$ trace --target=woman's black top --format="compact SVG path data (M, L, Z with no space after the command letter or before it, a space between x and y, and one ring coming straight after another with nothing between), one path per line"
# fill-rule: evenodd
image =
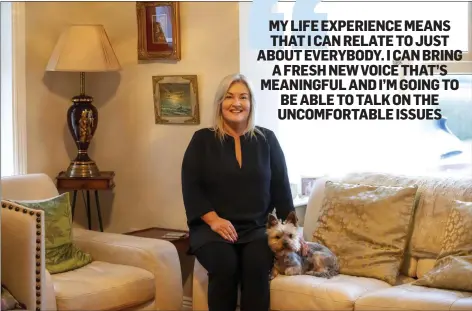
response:
M231 243L224 239L210 228L200 217L211 211L215 211L219 216L230 221L238 232L238 239L236 243L246 243L264 236L268 214L275 209L278 218L285 219L294 208L284 154L274 133L266 128L258 127L264 135L257 133L254 137L247 134L240 137L242 161L242 166L240 167L235 154L235 145L233 137L226 135L224 141L220 140L212 129L205 128L195 132L184 155L182 166L182 191L189 229L190 241L190 254L200 247L208 243L217 241Z

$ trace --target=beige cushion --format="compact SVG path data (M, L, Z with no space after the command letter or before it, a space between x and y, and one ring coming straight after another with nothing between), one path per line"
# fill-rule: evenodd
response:
M134 267L107 263L98 261L94 261L83 268L63 273L52 275L56 296L58 310L109 310L120 309L141 304L153 299L155 292L154 277L152 273L146 270Z
M436 261L435 259L419 259L417 263L417 268L416 270L417 278L421 278L425 274L433 268Z
M438 288L465 291L472 291L472 202L464 202L455 200L447 220L445 234L441 251L435 263L434 267L415 282L412 284Z
M436 311L445 310L449 311L464 310L472 311L472 293L452 291L405 284L403 285L380 290L376 292L369 293L361 297L356 301L355 310L370 310L374 311L385 310L432 310Z
M400 269L400 274L410 277L414 278L417 277L417 271L418 263L417 259L413 257L406 251L404 258L404 260Z
M409 248L412 256L419 258L428 258L433 259L437 257L441 249L442 242L445 226L445 220L448 217L452 200L472 201L472 177L460 178L454 177L448 178L416 176L408 176L380 173L354 173L344 176L340 179L342 182L392 186L399 186L418 185L418 190L421 195L416 209L414 230L413 230Z
M394 187L346 184L327 181L325 187L325 196L318 221L318 225L313 235L313 239L331 249L339 259L341 273L349 275L375 278L393 285L395 284L402 264L410 230L415 203L417 187Z
M330 279L318 278L306 275L292 276L278 275L271 283L271 310L335 310L339 311L344 310L353 310L354 302L361 296L373 291L391 287L387 283L376 279L343 275L339 275Z
M325 184L327 180L338 181L342 180L345 182L349 182L348 178L344 179L334 176L324 176L315 180L311 194L310 194L304 219L303 235L306 240L311 241L313 238L313 233L316 229L320 211L325 195ZM401 274L412 278L416 277L417 265L417 258L411 256L407 248L401 268ZM407 238L410 239L411 235Z

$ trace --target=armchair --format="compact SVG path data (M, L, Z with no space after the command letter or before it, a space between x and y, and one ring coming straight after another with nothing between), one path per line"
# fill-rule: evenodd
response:
M14 204L5 200L38 200L53 197L59 194L52 180L46 174L29 174L2 178L2 200L1 219L2 223L1 250L2 257L1 266L2 283L10 290L17 300L25 304L28 310L181 310L183 295L182 280L178 253L174 245L168 241L110 233L97 232L78 228L73 229L74 241L78 247L92 255L93 262L81 268L63 273L50 274L45 267L44 236L44 213Z

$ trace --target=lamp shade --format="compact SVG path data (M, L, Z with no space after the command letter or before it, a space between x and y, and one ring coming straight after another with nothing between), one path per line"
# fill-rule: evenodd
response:
M118 71L121 67L108 38L105 30L102 25L72 25L63 31L53 51L45 71L85 72L95 72Z

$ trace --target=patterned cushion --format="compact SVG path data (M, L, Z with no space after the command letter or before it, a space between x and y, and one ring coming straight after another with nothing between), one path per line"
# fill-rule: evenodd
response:
M1 310L26 310L26 306L23 304L17 301L16 299L4 285L2 285L1 288Z
M412 284L415 285L445 289L464 291L472 291L472 202L464 202L455 200L446 223L444 239L440 253L433 268L419 279Z
M409 251L412 256L419 258L426 258L435 259L439 255L443 240L446 221L450 211L451 203L455 200L467 201L468 202L472 201L472 177L456 178L458 177L442 177L410 176L381 173L353 173L343 177L341 182L388 186L400 186L404 187L414 185L418 185L418 202L415 214L414 226L409 247Z
M393 187L337 183L327 180L325 188L325 195L318 221L318 225L313 235L315 241L325 245L339 257L341 274L375 278L395 285L403 259L412 222L414 211L417 187Z
M69 193L65 193L46 200L26 201L13 201L28 208L43 210L45 213L45 251L46 269L52 274L64 272L82 267L92 262L92 258L90 254L86 253L79 249L73 244L71 208L69 197Z

